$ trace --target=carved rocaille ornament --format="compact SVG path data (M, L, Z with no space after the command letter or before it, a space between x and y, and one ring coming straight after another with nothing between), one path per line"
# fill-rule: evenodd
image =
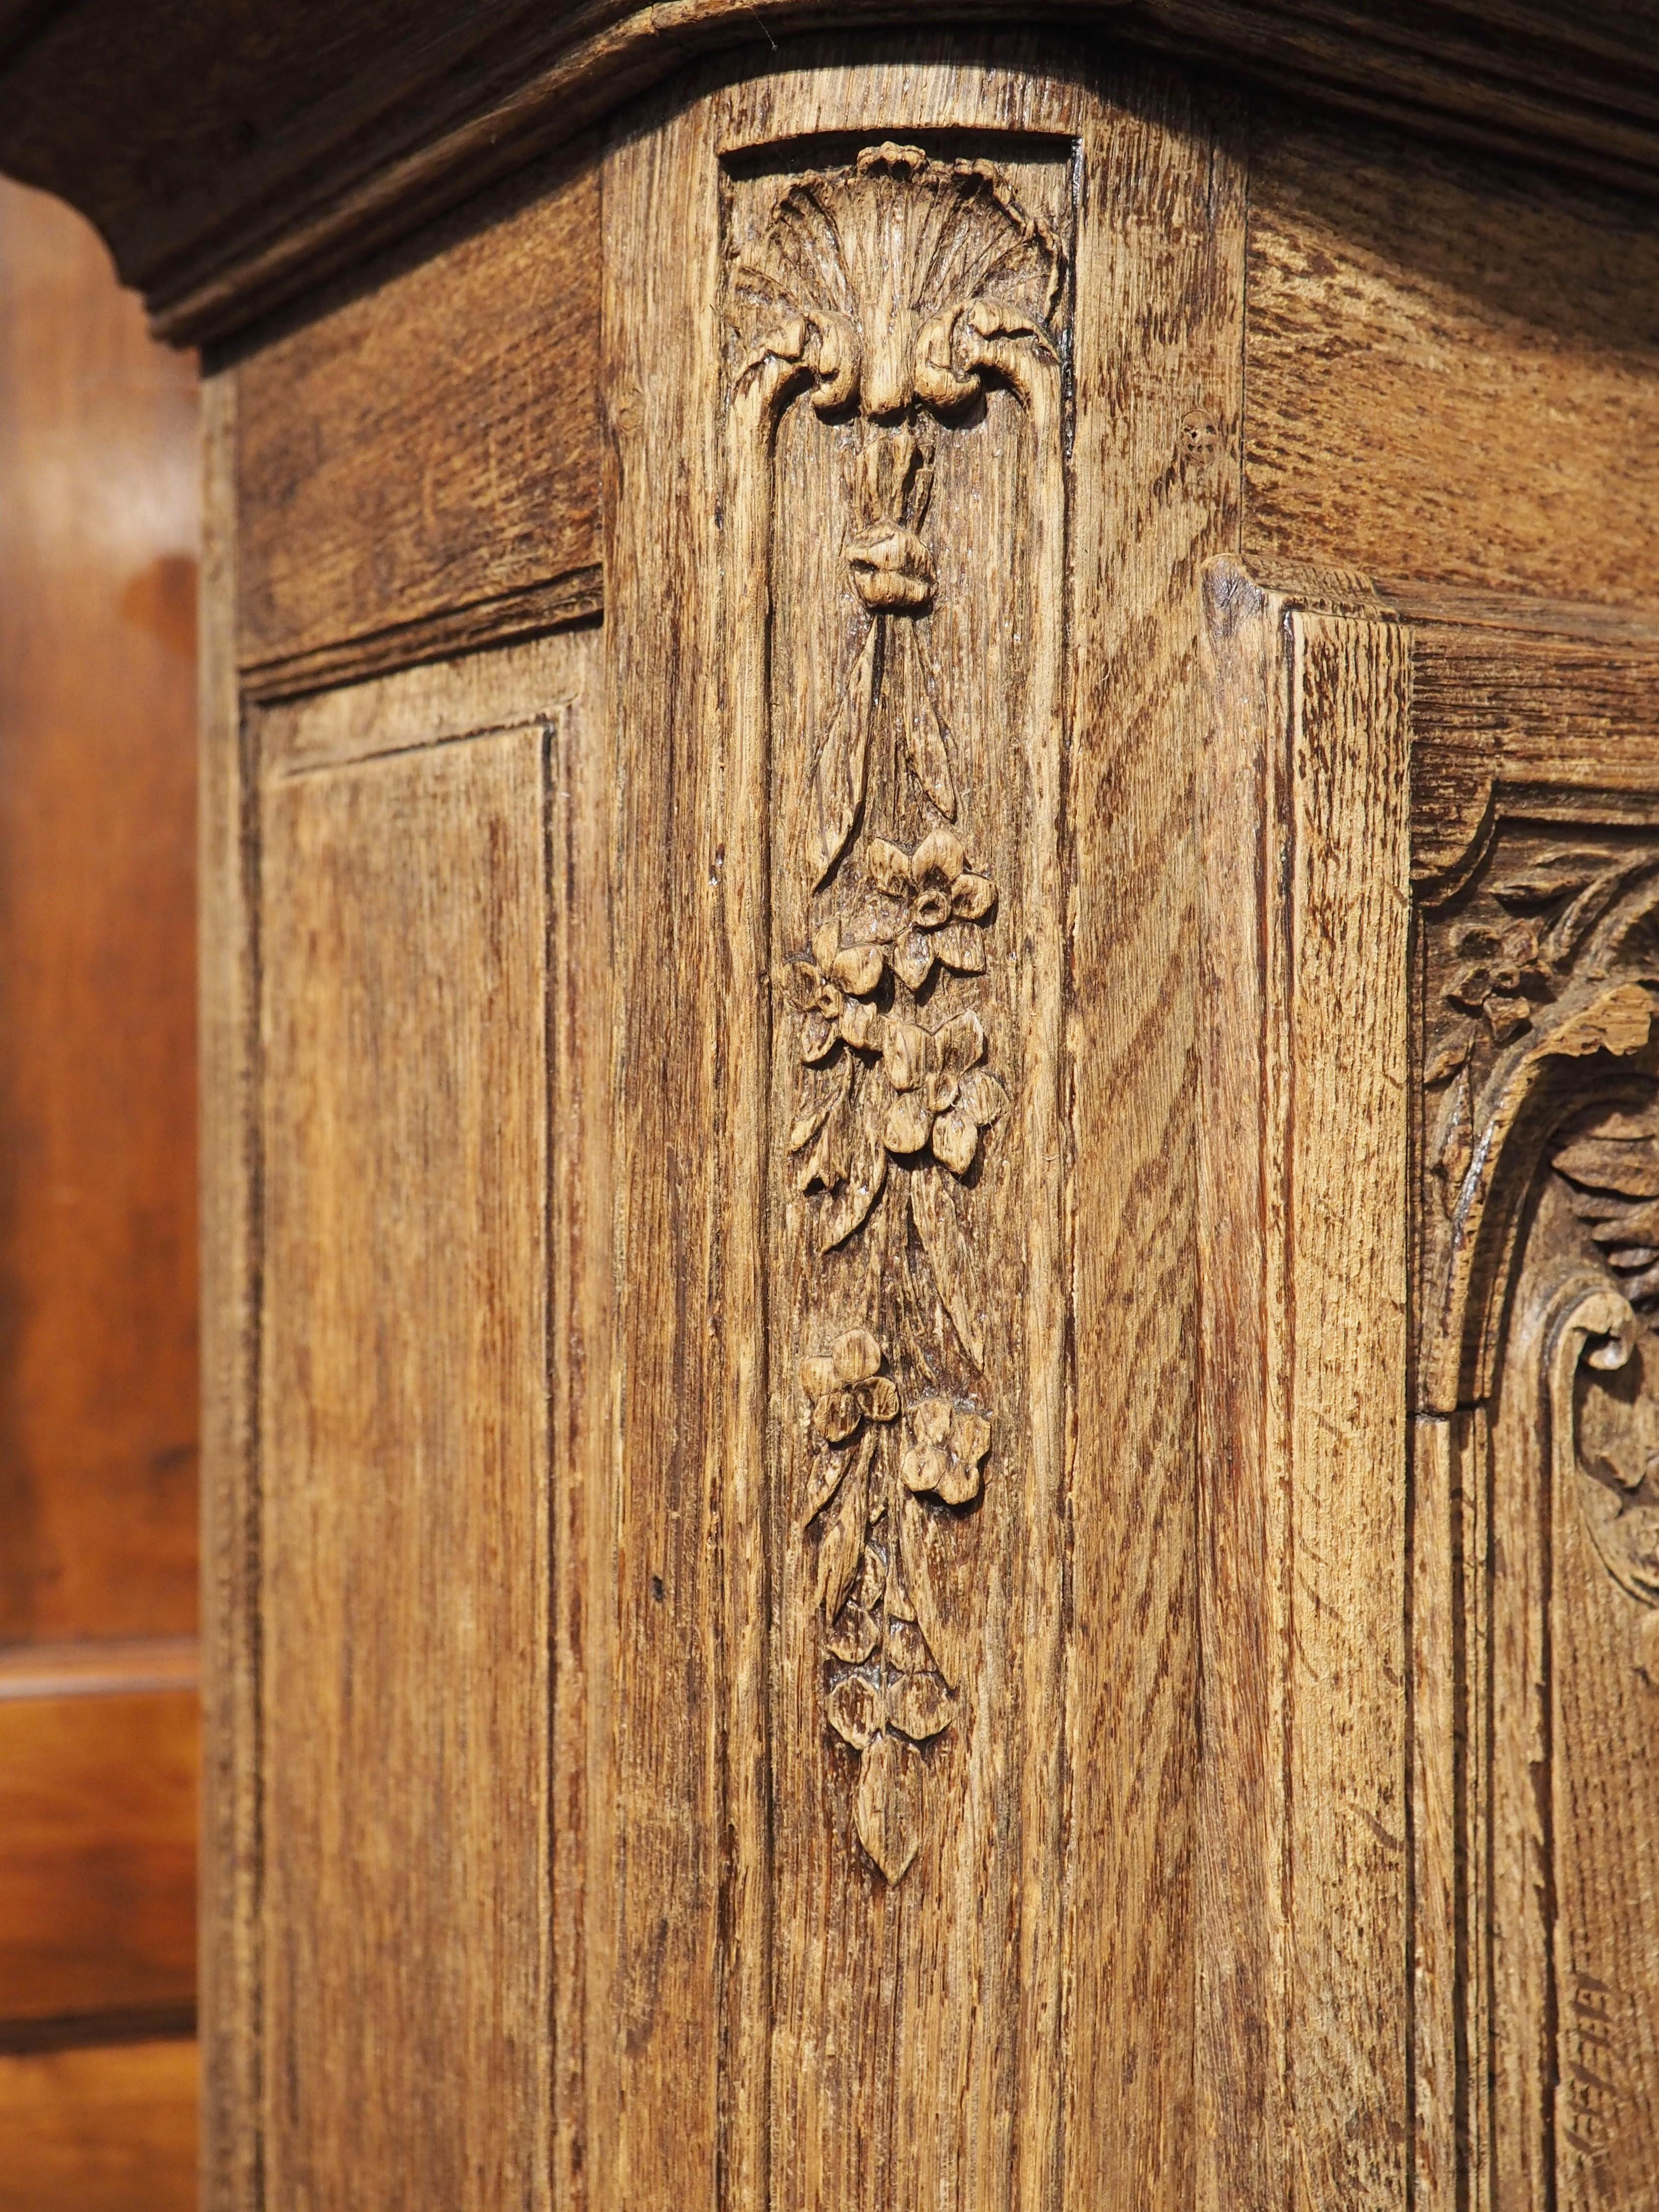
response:
M808 398L839 463L842 622L822 690L829 702L794 772L801 804L772 857L773 907L784 921L774 1046L798 1063L794 1103L775 1131L775 1173L809 1210L807 1275L774 1297L773 1374L798 1378L795 1516L806 1534L823 1657L823 1711L834 1737L859 1759L853 1818L865 1850L890 1881L902 1877L922 1841L929 1747L952 1728L964 1691L964 1650L936 1568L941 1543L964 1540L999 1449L999 1376L988 1370L986 1255L978 1187L985 1148L1013 1138L1024 1039L1010 1033L1007 1009L1020 1000L1010 892L988 866L998 823L976 816L959 718L1018 780L1029 747L1058 728L1059 514L1033 595L1043 606L1029 642L1036 699L951 696L953 671L933 642L942 565L933 532L941 437L989 439L987 392L1012 394L1035 459L1030 500L1063 505L1060 307L1066 273L1060 244L995 166L886 143L784 184L729 267L732 560L750 591L732 688L738 741L779 744L772 729L773 447L790 404ZM857 1249L870 1263L826 1279L845 1304L828 1318L813 1271Z
M1500 833L1468 889L1429 928L1428 1170L1441 1194L1424 1224L1430 1264L1422 1358L1427 1402L1449 1409L1462 1397L1487 1395L1493 1347L1523 1248L1550 1311L1546 1389L1559 1495L1577 1494L1595 1553L1620 1587L1648 1608L1659 1604L1659 1347L1645 1315L1659 1304L1659 857L1650 836L1615 833L1565 837L1517 827ZM1646 1613L1638 1643L1643 1666L1659 1677L1659 1613Z

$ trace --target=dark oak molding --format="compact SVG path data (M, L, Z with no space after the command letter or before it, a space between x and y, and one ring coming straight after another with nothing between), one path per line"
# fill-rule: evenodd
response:
M138 10L118 0L0 0L0 168L69 199L100 229L125 281L143 290L157 333L181 343L221 340L522 163L564 144L621 103L715 49L777 40L805 31L884 26L948 30L1012 16L1005 0L927 9L871 0L676 0L645 6L607 0L560 9L482 0L462 10L398 7L387 0L300 0L279 12L246 0L166 0ZM1659 188L1659 12L1643 0L1048 0L1044 17L1228 66L1266 83L1647 194Z

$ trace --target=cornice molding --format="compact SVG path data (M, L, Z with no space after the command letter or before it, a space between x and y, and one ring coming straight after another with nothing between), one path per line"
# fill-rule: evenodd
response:
M951 31L1011 18L1006 0L956 0L947 11L887 0L589 1L554 12L516 0L476 0L465 14L357 0L270 11L252 0L166 0L138 11L117 0L0 0L0 168L70 200L101 230L124 280L143 291L157 334L182 343L222 340L528 161L575 143L615 109L705 54L814 31ZM1231 68L1252 80L1637 192L1659 192L1659 9L1648 0L1046 0L1043 19Z

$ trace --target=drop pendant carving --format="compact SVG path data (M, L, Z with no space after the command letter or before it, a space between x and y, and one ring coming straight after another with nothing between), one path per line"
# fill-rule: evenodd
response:
M770 1172L789 1212L793 1259L772 1306L770 1362L801 1575L784 1601L813 1610L827 1739L858 1761L851 1819L861 1847L890 1883L902 1878L923 1842L935 1753L974 1696L971 1546L984 1495L1013 1446L1006 1285L1027 1258L1007 1250L1010 1161L1052 1081L1055 928L1043 927L1031 962L1030 878L1048 862L1058 759L1064 486L1060 325L1066 257L1048 223L1024 208L999 167L885 143L783 184L729 256L729 554L743 595L731 681L737 744L765 745L777 798L773 835L775 1128ZM992 458L1011 481L1017 440L1024 573L1012 598L1024 684L963 684L987 650L971 636L1015 548L944 538L937 489L949 467L958 514ZM790 477L777 453L787 429L793 471L815 471L840 521L833 552L790 538L789 573L779 573ZM992 801L1018 790L1023 868L1004 881L1011 831ZM974 605L951 603L949 576L974 580Z

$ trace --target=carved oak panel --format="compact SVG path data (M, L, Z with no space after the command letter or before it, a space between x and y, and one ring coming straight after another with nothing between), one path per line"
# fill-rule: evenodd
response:
M1659 1953L1658 1792L1650 1760L1659 1616L1659 1355L1649 1320L1659 1288L1659 758L1645 672L1572 649L1517 653L1506 682L1488 646L1471 652L1461 688L1431 646L1432 687L1419 735L1422 849L1417 967L1423 1052L1415 1545L1417 1555L1418 2122L1420 2179L1437 2204L1455 2186L1480 2203L1635 2208L1648 2203L1659 2128L1659 2041L1649 1998ZM1478 689L1488 755L1449 811L1443 731ZM1626 694L1617 732L1586 746L1569 665L1591 659L1577 688ZM1473 828L1443 844L1449 811Z

